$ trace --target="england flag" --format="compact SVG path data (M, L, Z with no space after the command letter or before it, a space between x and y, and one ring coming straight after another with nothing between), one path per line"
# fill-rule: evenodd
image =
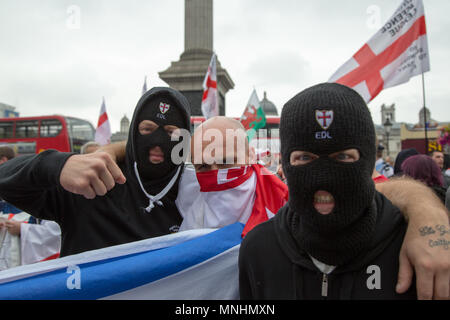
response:
M204 79L203 86L204 91L202 98L201 107L202 113L206 119L219 115L218 97L217 86L216 58L216 54L213 54Z
M95 141L101 145L105 145L110 143L111 135L111 130L109 121L108 116L106 111L105 100L103 96L103 98L100 113L98 121L97 128L95 134Z
M409 81L410 78L430 70L429 56L424 11L422 0L403 0L400 6L379 31L342 66L332 75L329 81L339 83L353 88L368 102L375 98L383 89L395 86Z

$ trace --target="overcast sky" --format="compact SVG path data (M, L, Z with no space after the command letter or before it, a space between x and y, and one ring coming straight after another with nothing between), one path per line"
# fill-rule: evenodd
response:
M119 130L119 123L124 114L131 118L135 106L141 94L144 76L148 79L148 87L168 85L158 77L158 72L167 69L172 61L177 61L184 48L184 0L39 0L0 0L0 101L15 106L22 116L60 114L88 119L96 126L102 98L104 95L113 133ZM306 87L325 81L369 39L393 13L402 0L318 0L312 1L290 0L214 0L214 49L222 66L226 68L236 86L226 96L227 116L240 116L254 87L262 100L264 90L280 111L285 102ZM450 62L450 18L450 0L424 0L431 69L425 76L427 106L431 111L433 120L450 121ZM380 104L396 104L396 117L399 122L417 123L422 101L422 83L419 75L408 83L384 90L369 105L375 123L380 123Z

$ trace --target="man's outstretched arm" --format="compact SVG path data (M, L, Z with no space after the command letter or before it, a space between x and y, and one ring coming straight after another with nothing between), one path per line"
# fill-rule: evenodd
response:
M394 205L400 209L408 223L408 227L399 257L400 262L397 289L397 293L403 293L410 287L414 271L416 275L416 286L419 299L449 299L450 269L450 251L449 247L450 237L449 213L431 189L416 180L407 177L391 178L385 182L376 184L376 189L389 199Z
M64 153L53 150L48 150L35 155L27 155L14 158L0 165L0 197L24 211L38 218L50 220L57 220L61 210L58 206L58 195L57 190L59 174L67 159L71 157L72 153Z

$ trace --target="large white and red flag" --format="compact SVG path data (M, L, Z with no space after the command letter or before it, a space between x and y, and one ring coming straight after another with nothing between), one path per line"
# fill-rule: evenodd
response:
M183 221L180 227L180 231L202 228L220 228L238 222L245 224L242 234L243 237L255 226L273 217L288 200L288 188L279 178L270 172L263 165L255 164L240 167L206 171L196 173L193 168L186 167L181 178L180 187L176 203L178 209L183 217Z
M213 53L207 72L204 79L203 86L204 91L202 98L201 107L203 116L207 119L219 115L218 97L217 88L217 82L216 61L216 57L215 53Z
M329 81L339 83L353 88L368 102L375 98L383 89L395 86L409 81L410 78L430 70L429 56L424 11L422 0L403 0L400 6L378 32L342 66L332 75Z
M96 131L95 136L95 141L101 145L105 145L110 143L111 136L111 132L110 125L108 117L106 110L105 101L104 97L103 99L99 117Z

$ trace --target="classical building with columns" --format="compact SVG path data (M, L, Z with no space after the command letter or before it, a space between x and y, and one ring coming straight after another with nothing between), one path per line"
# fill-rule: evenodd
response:
M381 107L381 125L375 125L378 141L385 147L384 156L388 156L388 149L389 151L389 155L393 160L402 149L414 148L420 153L426 153L436 149L442 149L442 147L438 145L437 141L439 137L441 128L448 125L449 121L439 121L432 119L430 110L427 108L421 108L418 115L418 122L414 124L396 121L395 108L395 104L387 105L383 104ZM425 133L425 113L426 111L427 127L428 149L426 148ZM448 153L448 146L445 146L444 151ZM391 126L386 126L388 118Z
M416 148L421 153L428 153L434 150L449 152L449 146L447 145L443 147L438 144L438 139L441 133L441 128L449 125L449 121L440 121L434 120L431 116L431 111L427 108L421 108L418 115L419 122L415 124L402 124L401 133L402 147L403 149L412 148ZM425 139L425 118L427 125L427 133L426 131L427 141Z
M128 135L130 123L130 120L126 117L128 116L124 115L121 120L120 123L120 131L116 132L117 133L112 134L111 138L111 142L114 142L125 141L128 139Z
M396 122L395 108L395 104L387 105L382 103L381 110L381 125L375 125L377 136L379 143L385 147L385 156L390 156L393 160L401 150L401 123ZM385 125L388 119L391 124L389 130Z

